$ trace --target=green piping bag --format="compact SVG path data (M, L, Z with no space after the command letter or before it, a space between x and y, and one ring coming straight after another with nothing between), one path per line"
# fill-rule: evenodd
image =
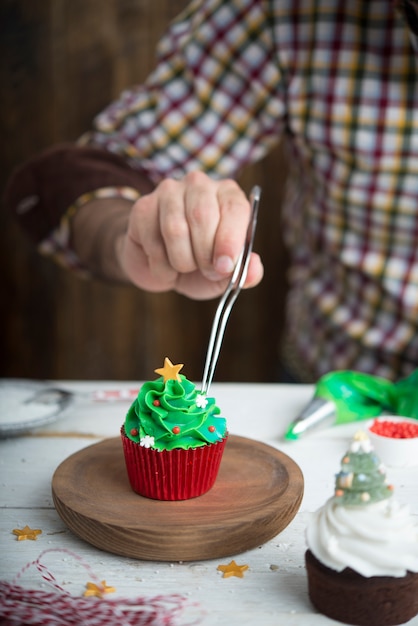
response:
M310 403L290 425L285 435L286 440L295 440L314 427L335 424L341 424L368 419L383 414L398 415L418 419L418 368L407 377L394 383L380 377L349 370L337 371L329 373L320 378L316 386L314 395Z

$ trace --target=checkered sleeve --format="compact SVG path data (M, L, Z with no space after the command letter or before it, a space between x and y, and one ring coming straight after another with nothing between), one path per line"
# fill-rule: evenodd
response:
M158 48L156 68L144 84L126 90L95 119L92 130L80 139L77 146L59 146L34 157L15 172L6 194L6 203L29 235L38 244L39 250L68 268L82 270L71 248L70 218L90 197L126 197L133 200L166 177L179 178L189 171L202 170L214 178L234 177L244 165L259 159L278 141L284 117L284 100L274 44L270 2L257 0L194 0L169 27Z
M69 144L60 144L45 150L26 161L14 171L7 184L3 198L6 209L12 213L23 230L36 245L41 253L52 258L61 265L85 275L87 270L81 264L72 248L70 221L75 212L93 198L123 198L133 202L143 193L149 192L153 186L140 171L134 170L119 156L102 149L92 147Z
M126 91L96 118L93 131L88 138L89 142L125 157L133 168L140 167L155 184L166 177L181 177L188 171L200 169L215 178L232 177L245 165L261 158L278 141L284 118L284 100L282 96L282 83L275 53L269 3L258 0L195 0L172 24L158 48L158 62L155 70L144 85Z

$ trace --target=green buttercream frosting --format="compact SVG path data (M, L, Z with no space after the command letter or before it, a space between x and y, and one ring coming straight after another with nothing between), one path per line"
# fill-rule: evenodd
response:
M215 443L223 439L227 435L226 419L218 416L221 410L216 406L214 398L210 398L197 391L195 385L184 376L179 374L180 380L170 379L165 382L163 377L143 384L136 399L131 406L127 413L124 426L126 435L133 441L157 450L188 449Z

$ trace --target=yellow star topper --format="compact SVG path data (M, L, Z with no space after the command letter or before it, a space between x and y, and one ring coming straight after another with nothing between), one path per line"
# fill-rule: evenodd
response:
M223 578L226 578L234 576L241 578L245 577L243 573L249 569L249 565L238 565L233 559L229 564L225 565L219 565L216 570L223 572Z
M116 592L116 587L106 586L106 581L102 580L99 586L92 582L86 582L86 590L83 595L86 597L97 597L102 598L104 594L109 593Z
M368 438L367 432L360 430L356 432L353 438L356 441L366 441Z
M153 370L159 375L163 376L165 383L169 380L176 380L181 382L181 377L180 379L179 371L183 368L184 364L178 364L174 365L166 356L164 362L164 367Z
M13 529L13 535L14 533L17 537L18 542L19 541L26 540L36 540L38 535L42 533L42 530L38 529L32 529L27 525L22 529Z

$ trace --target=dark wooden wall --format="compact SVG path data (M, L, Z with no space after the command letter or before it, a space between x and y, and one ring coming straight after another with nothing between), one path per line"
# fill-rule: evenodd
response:
M82 281L38 255L3 208L0 212L0 259L2 275L0 294L1 361L0 377L107 379L141 379L150 377L166 355L174 361L186 363L184 371L191 379L200 379L213 315L217 302L195 302L174 294L150 295L131 288ZM153 66L155 44L167 24L186 4L185 0L1 0L0 7L0 108L1 152L0 183L2 189L12 169L26 158L53 143L75 139L88 128L92 117L125 87L144 79ZM241 295L232 312L215 378L226 381L271 381L275 379L276 346L282 326L285 258L279 237L279 210L284 166L278 149L264 161L243 174L241 181L247 191L255 181L263 187L263 197L255 247L263 254L266 271L262 285Z

